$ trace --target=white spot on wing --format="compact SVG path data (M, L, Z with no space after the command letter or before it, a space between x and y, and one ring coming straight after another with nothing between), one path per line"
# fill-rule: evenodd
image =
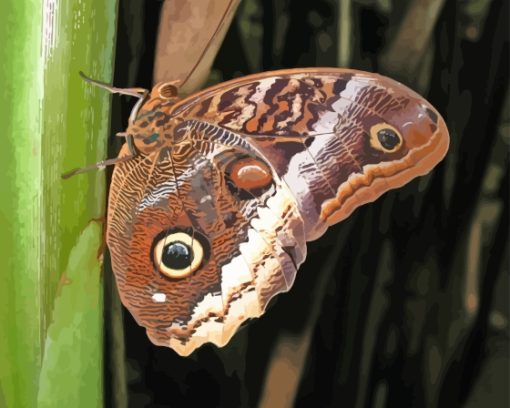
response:
M200 200L200 204L202 204L206 202L207 201L211 201L212 199L211 195L205 195L207 196L203 196Z
M164 303L166 300L166 294L162 293L156 293L152 295L152 300L156 303Z

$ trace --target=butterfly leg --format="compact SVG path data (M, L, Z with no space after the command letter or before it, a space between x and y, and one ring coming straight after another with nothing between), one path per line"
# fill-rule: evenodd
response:
M62 179L67 179L75 175L87 172L96 169L103 169L107 166L114 165L131 160L139 154L134 144L133 136L124 132L120 132L115 135L125 137L130 154L126 156L111 159L103 160L94 164L90 165L80 168L74 169L62 175Z
M113 165L128 161L134 158L136 155L131 154L129 155L115 158L111 159L103 160L94 164L90 165L80 168L74 169L66 173L62 174L62 179L67 179L75 175L87 172L92 170L99 169L103 169L108 166Z
M61 179L67 179L75 175L87 172L96 169L103 169L107 166L113 165L128 161L139 155L135 147L133 137L132 135L126 132L118 132L117 136L125 137L130 154L126 156L103 160L94 164L72 170L63 174ZM84 73L80 71L80 76L87 82L113 93L137 97L139 99L133 108L129 118L129 124L132 124L136 118L138 111L149 94L149 90L142 88L117 88L103 82L89 78Z
M115 135L119 137L124 137L126 140L129 152L130 152L133 157L137 155L138 155L138 151L136 149L134 142L133 136L130 134L126 132L119 132Z

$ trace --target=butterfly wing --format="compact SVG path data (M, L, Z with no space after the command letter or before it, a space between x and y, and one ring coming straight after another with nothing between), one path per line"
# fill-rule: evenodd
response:
M216 127L200 124L194 127L186 123L177 130L180 141L169 147L158 149L148 155L141 155L115 168L112 180L108 216L107 240L121 299L140 325L144 326L153 343L170 347L182 355L187 355L205 342L211 342L223 346L245 320L261 315L270 299L276 294L288 290L293 283L297 269L304 259L306 252L304 225L294 197L286 185L272 172L268 163L239 136L231 132L218 132ZM268 171L263 181L254 188L241 189L232 168L239 162L261 166ZM128 154L125 147L121 154Z
M360 205L374 200L386 191L401 186L417 176L428 173L444 156L448 148L449 138L445 123L437 111L422 97L403 85L389 78L375 74L352 70L328 68L312 68L271 72L239 79L211 88L183 101L174 107L174 114L186 119L204 122L245 135L248 141L258 148L268 160L296 197L300 211L305 221L307 240L313 240L322 235L327 227L346 218Z
M171 347L183 356L206 342L225 345L244 320L261 315L270 299L291 287L296 271L306 255L305 242L321 235L328 226L346 217L357 207L429 170L444 156L448 143L448 135L443 120L425 100L398 83L377 75L337 69L310 69L267 73L239 79L211 88L176 104L164 102L156 87L129 131L142 154L132 160L115 167L110 192L107 238L121 299L155 344ZM120 154L128 154L125 146Z

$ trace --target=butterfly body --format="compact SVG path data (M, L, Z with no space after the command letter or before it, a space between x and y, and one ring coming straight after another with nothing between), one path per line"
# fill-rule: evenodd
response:
M207 341L224 346L245 319L260 316L272 296L290 289L299 266L306 257L306 242L320 237L329 226L344 219L358 206L374 200L387 190L401 186L414 177L427 173L446 154L449 134L441 117L427 101L399 83L375 74L331 68L316 68L269 72L229 81L179 101L166 84L156 86L128 129L140 154L115 168L110 192L107 239L122 300L155 344L165 345L185 356ZM119 155L127 155L126 145Z

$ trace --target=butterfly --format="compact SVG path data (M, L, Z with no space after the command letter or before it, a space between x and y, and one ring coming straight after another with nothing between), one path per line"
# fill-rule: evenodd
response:
M306 242L318 239L328 227L345 219L360 205L373 201L385 192L429 172L446 154L449 142L448 130L442 117L425 99L396 81L373 73L337 68L298 68L257 74L227 81L180 100L174 82L158 84L150 92L142 89L123 90L95 83L112 91L136 96L139 100L131 114L125 136L127 141L116 158L103 164L115 164L110 188L106 239L121 300L155 345L168 346L184 357L208 341L224 347L244 321L263 315L268 302L277 294L292 288L296 273L306 256Z

